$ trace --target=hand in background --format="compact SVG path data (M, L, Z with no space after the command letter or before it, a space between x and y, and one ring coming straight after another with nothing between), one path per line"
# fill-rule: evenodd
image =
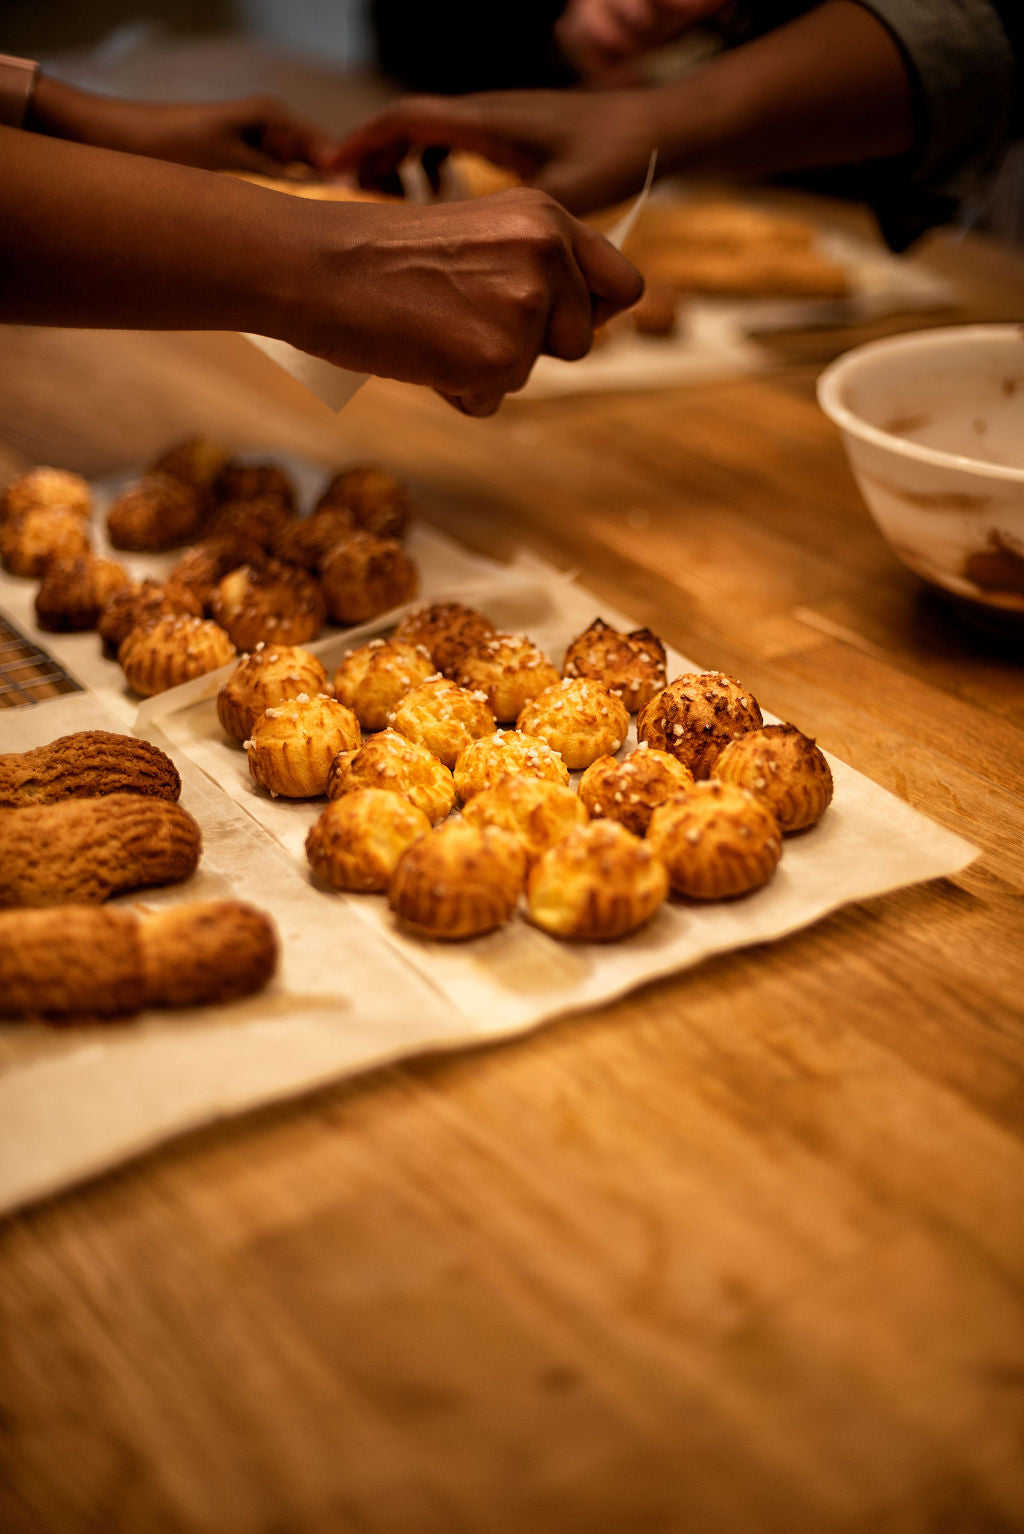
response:
M729 0L570 0L556 24L555 35L560 48L584 80L601 82L623 64L670 41L721 9Z
M651 93L640 90L601 94L578 91L544 91L485 93L456 97L409 97L396 102L348 136L328 163L328 170L355 172L364 186L394 191L396 171L409 154L440 149L465 149L484 155L579 214L605 207L639 192L653 148L658 146L658 124L651 110Z
M262 96L212 103L162 104L125 101L84 92L43 76L39 81L28 125L37 132L87 144L209 169L232 169L279 176L284 166L299 162L319 170L337 148L337 141L300 117L275 98Z

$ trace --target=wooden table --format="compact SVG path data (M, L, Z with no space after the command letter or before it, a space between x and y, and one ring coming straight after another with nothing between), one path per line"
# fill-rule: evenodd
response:
M9 1222L0 1230L3 1436L0 1522L6 1531L371 1531L375 1534L702 1534L1024 1529L1024 1002L1024 693L1019 652L964 625L895 561L867 516L812 386L823 363L866 336L922 323L909 317L884 326L779 337L773 374L670 392L511 403L492 422L468 422L426 392L375 382L336 420L234 336L7 333L0 396L0 474L45 461L95 475L137 462L189 430L306 455L325 466L377 457L413 485L421 514L477 548L508 555L519 544L581 571L586 584L699 661L740 676L770 710L813 731L826 748L984 849L966 873L843 910L785 942L720 958L610 1006L499 1047L407 1063L192 1137ZM963 301L951 319L1024 315L1024 260L978 241L935 237L917 257L957 277Z

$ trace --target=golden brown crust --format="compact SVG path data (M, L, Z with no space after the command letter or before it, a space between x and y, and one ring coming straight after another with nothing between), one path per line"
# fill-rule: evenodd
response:
M544 780L559 784L568 784L569 771L559 754L541 738L514 730L496 732L472 742L461 751L454 765L455 788L460 799L465 803L510 775Z
M265 556L264 548L252 538L243 534L231 532L208 536L184 552L171 571L166 584L185 588L191 592L203 610L209 612L217 585L229 572L242 566L258 564Z
M587 821L587 812L575 791L568 785L537 778L508 776L473 797L463 810L463 819L471 825L496 827L518 837L531 866L542 854Z
M340 504L326 507L308 516L293 518L281 526L273 536L270 550L277 558L311 571L318 571L335 547L357 528L355 516L349 507Z
M520 898L525 870L525 854L516 838L496 829L475 827L463 820L450 821L413 844L400 861L388 889L389 904L401 923L417 935L448 940L461 940L495 930L511 917Z
M51 632L84 631L95 628L106 602L119 590L130 583L128 571L119 562L87 552L76 556L54 558L48 563L35 598L35 613L40 627Z
M418 590L419 578L415 564L397 540L378 536L360 528L334 546L321 565L321 576L330 616L337 623L347 625L363 622L411 600Z
M559 672L534 642L522 634L496 633L465 653L454 676L460 686L484 693L495 717L501 724L515 721L527 702L561 679Z
M146 578L141 581L128 581L107 597L97 620L97 629L103 643L104 653L115 657L121 643L134 628L151 626L160 618L177 615L201 617L203 609L199 599L185 586L172 579L162 582Z
M270 644L301 645L314 639L321 633L326 615L324 594L315 578L299 568L268 557L256 565L242 565L222 578L215 590L211 605L213 616L240 650L253 650L261 641Z
M401 795L426 814L431 823L435 824L445 819L455 804L455 789L452 772L424 746L419 745L390 728L367 737L356 750L338 753L330 765L327 787L328 798L335 799L361 788L377 788Z
M87 520L78 512L62 506L37 506L7 517L0 526L0 564L11 574L23 577L39 577L43 575L49 562L55 558L69 558L89 551L90 539Z
M674 892L699 900L718 900L745 894L765 884L772 876L780 858L782 845L779 825L766 802L738 785L714 780L696 783L693 788L658 807L651 817L646 838L666 863Z
M647 628L621 634L598 617L584 632L571 642L566 652L563 669L565 677L591 679L599 682L623 701L631 713L635 712L666 684L666 660L664 644Z
M314 697L329 692L327 673L318 658L300 647L260 643L251 654L244 656L234 671L221 686L217 698L218 719L227 734L240 741L248 739L257 720L265 711L301 694Z
M176 547L198 536L203 520L203 508L199 495L192 487L165 473L150 473L131 485L116 498L107 515L107 532L112 547L127 551L162 551Z
M644 836L653 808L694 783L692 772L668 753L641 746L620 762L611 756L601 757L587 768L579 782L579 794L591 817L616 820L637 836Z
M410 504L407 488L388 471L376 465L366 464L351 467L332 476L317 503L315 510L341 505L350 508L359 526L379 536L393 538L399 537L404 533L409 519Z
M277 501L293 515L296 509L297 501L294 483L285 468L273 462L249 464L232 461L225 466L214 482L214 493L218 502L227 503L258 501Z
M394 640L388 642L376 639L347 654L336 671L334 681L336 696L353 710L363 728L372 731L383 730L399 700L412 688L434 674L435 668L425 648Z
M201 835L195 820L178 804L133 794L114 793L98 799L70 799L57 803L7 809L0 814L0 907L100 903L120 891L183 880L196 871L201 851Z
M554 936L584 941L612 941L638 929L651 919L668 893L668 876L663 863L650 846L614 821L596 821L577 829L544 853L533 867L526 887L530 921Z
M318 797L326 793L331 763L338 752L356 750L362 738L358 722L350 710L330 697L302 695L266 710L255 722L250 738L245 742L250 774L255 782L273 795L294 798Z
M518 716L517 727L526 734L540 736L559 754L569 769L585 768L602 755L615 753L623 743L629 728L629 714L623 702L600 683L586 679L566 678L545 690L527 704Z
M425 747L452 769L461 751L474 740L495 733L495 719L483 695L468 692L444 677L434 676L406 692L394 709L390 721L393 729Z
M66 735L31 750L0 755L0 808L51 804L65 799L101 797L114 793L134 793L176 802L180 793L180 777L171 759L150 741L106 731L90 730Z
M481 613L458 602L444 602L417 609L402 619L394 631L393 638L425 647L430 655L437 670L449 678L453 678L464 656L472 649L495 634L495 625Z
M93 502L92 493L87 481L78 474L46 466L37 466L18 476L8 484L0 501L0 521L32 509L60 506L86 519L91 515Z
M717 758L714 769L715 778L745 787L767 800L784 834L805 829L821 818L831 801L833 790L832 775L827 760L814 741L790 724L769 725L741 736L729 743Z
M329 802L307 836L305 847L310 866L319 879L337 889L362 892L380 892L386 890L401 857L416 841L430 833L431 823L427 815L402 796L382 789L365 788L353 791Z
M730 739L761 726L762 716L757 702L736 680L721 672L686 673L675 679L641 709L637 717L637 739L653 748L666 751L687 765L697 780L709 777L719 753Z
M259 991L270 979L276 966L278 949L275 927L265 914L239 901L196 902L143 916L132 910L78 905L0 912L0 1016L89 1020L124 1016L147 1006L183 1006L221 1003Z
M130 688L142 696L152 696L217 669L235 658L237 652L228 634L215 622L185 615L173 615L159 619L149 627L132 629L119 648L118 659Z
M258 992L271 980L278 962L278 942L275 926L267 914L244 902L228 900L212 902L193 902L142 916L139 927L147 1005L173 1007L221 1004Z

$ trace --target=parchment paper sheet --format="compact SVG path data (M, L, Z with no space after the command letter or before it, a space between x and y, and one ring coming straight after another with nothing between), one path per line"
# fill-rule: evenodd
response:
M976 850L843 764L832 761L837 794L820 826L786 842L780 870L767 888L744 900L705 908L668 903L645 931L615 945L562 945L517 919L499 933L462 945L427 944L396 933L382 896L346 896L315 887L304 859L303 838L323 805L269 799L250 783L243 752L221 735L212 701L221 673L146 703L136 728L172 753L183 775L182 801L203 827L204 852L199 871L188 883L131 897L144 907L231 895L262 905L277 921L284 953L281 973L267 993L226 1007L169 1014L153 1012L123 1024L56 1030L14 1023L0 1028L0 1209L10 1209L119 1162L181 1131L412 1053L474 1043L524 1031L560 1013L600 1003L712 953L783 936L842 904L964 868ZM459 591L503 625L527 630L560 664L565 643L599 614L621 627L634 624L564 577L532 560L504 570L422 527L417 532L432 562L423 587L428 600ZM0 713L4 750L28 749L76 728L129 728L138 704L124 692L116 664L99 659L96 634L42 637L95 690ZM37 632L25 613L36 584L1 577L0 602L25 633ZM316 643L329 670L358 637L352 632ZM692 664L673 653L670 676Z

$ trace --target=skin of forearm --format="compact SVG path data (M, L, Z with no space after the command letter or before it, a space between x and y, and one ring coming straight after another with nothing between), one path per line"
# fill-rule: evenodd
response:
M720 55L684 80L656 90L651 103L662 171L754 177L897 157L911 150L914 136L911 83L903 55L889 32L871 13L852 0L827 0L802 17L756 40Z
M306 279L314 230L309 204L226 176L0 128L0 322L104 328L241 329L282 336L289 328L287 317Z

